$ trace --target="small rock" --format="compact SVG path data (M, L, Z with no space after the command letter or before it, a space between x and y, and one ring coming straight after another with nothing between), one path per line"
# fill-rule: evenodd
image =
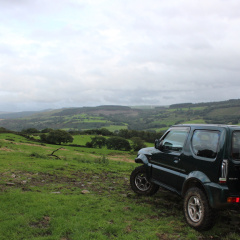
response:
M27 180L24 180L20 183L25 184L27 183Z
M62 192L50 192L53 194L60 194Z
M80 193L84 194L88 194L91 193L87 190L84 190Z

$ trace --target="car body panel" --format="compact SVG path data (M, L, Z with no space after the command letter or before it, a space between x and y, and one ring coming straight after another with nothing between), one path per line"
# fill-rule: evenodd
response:
M148 179L153 182L183 196L187 188L193 184L197 184L203 188L207 195L211 206L215 208L220 208L229 205L226 200L230 196L240 196L240 159L232 159L234 158L231 156L232 148L232 137L234 132L240 135L240 126L196 124L190 124L188 125L176 125L167 130L160 140L155 143L155 147L145 148L140 150L135 162L142 163L146 166ZM220 183L223 160L227 161L228 165L227 179L225 183ZM205 137L198 141L206 144L204 150L195 151L199 147L193 143L198 143L197 135ZM179 131L187 131L186 140L177 140L181 134L177 135ZM237 150L235 150L236 154L235 158L238 154ZM239 150L239 158L240 158L240 150Z

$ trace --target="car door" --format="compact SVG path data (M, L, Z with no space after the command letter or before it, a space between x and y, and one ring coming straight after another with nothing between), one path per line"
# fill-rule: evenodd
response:
M189 127L175 127L171 128L161 141L159 149L159 152L155 153L151 156L152 170L152 178L164 186L172 190L179 192L181 190L182 180L179 174L184 172L184 171L181 159L183 158L183 149L187 139L190 129Z

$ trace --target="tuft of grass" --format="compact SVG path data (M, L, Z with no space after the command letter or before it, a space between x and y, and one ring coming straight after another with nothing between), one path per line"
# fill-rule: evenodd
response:
M104 155L102 155L102 156L96 159L95 162L101 164L108 165L109 163L109 159Z
M32 153L28 156L35 158L47 159L48 157L45 155L40 153L34 152Z

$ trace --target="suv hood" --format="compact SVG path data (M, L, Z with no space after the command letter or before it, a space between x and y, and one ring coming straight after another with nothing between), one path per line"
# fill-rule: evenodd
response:
M156 153L160 151L154 147L146 147L148 148L143 148L138 151L138 155L142 154L145 155L153 155L151 154Z

